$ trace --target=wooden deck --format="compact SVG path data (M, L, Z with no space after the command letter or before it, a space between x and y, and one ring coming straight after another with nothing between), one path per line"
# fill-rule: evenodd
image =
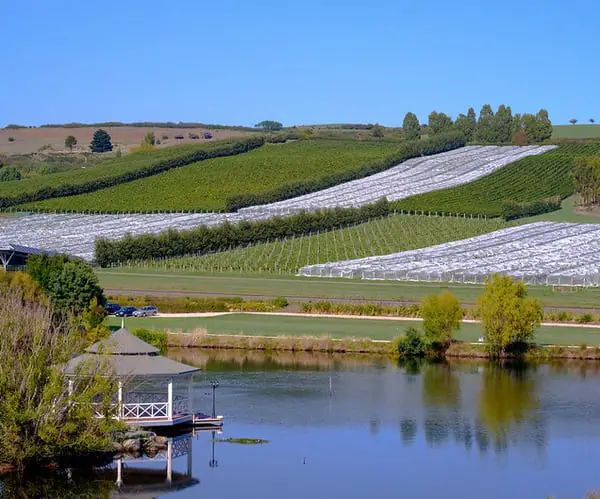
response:
M202 413L197 413L193 415L187 414L176 414L170 419L166 417L142 418L124 418L121 420L127 424L143 427L153 427L174 426L182 424L190 424L197 427L223 427L224 417L220 415L214 418Z

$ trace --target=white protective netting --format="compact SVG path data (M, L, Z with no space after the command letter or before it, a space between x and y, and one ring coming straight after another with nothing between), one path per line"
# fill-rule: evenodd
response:
M531 284L571 286L600 286L600 224L583 224L548 222L539 222L505 229L480 236L421 249L379 256L307 266L300 269L299 274L305 276L359 278L363 279L440 282L483 283L490 274L497 273L509 275Z
M99 237L119 239L130 233L134 235L149 233L158 233L167 229L189 229L202 225L211 225L228 221L235 223L244 220L258 220L280 215L338 207L356 207L375 202L383 196L392 201L418 194L470 182L523 157L540 154L556 146L469 146L441 154L411 159L383 172L310 194L271 204L245 208L236 213L221 214L217 213L189 214L168 213L164 214L85 215L81 214L46 214L12 218L0 218L0 242L11 242L43 249L64 252L92 260L94 256L94 241Z

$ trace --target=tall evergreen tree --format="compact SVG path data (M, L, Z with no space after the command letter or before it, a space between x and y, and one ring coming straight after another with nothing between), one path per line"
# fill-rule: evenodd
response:
M405 116L403 122L403 129L404 137L408 140L413 140L420 139L420 125L417 117L413 112L408 112Z
M110 135L103 129L99 129L95 131L90 147L92 152L96 153L100 153L112 151L113 148Z
M509 143L513 134L513 120L511 108L501 104L493 118L491 123L490 142L497 143Z
M538 137L540 142L547 139L551 138L553 130L552 123L549 117L547 109L540 109L536 116L539 122L539 132Z
M455 128L461 132L467 141L472 141L474 137L475 130L476 124L476 115L474 110L471 106L468 111L467 115L460 113L454 124Z
M492 125L494 114L492 109L489 104L484 104L480 111L479 118L477 122L475 133L475 141L482 143L491 143L491 135Z
M439 113L434 111L430 113L428 119L428 123L429 131L432 135L436 135L442 133L449 130L453 124L452 120L449 116L444 113Z

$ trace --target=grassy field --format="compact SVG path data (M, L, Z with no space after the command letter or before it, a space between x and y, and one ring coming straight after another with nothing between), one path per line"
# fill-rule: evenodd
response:
M23 202L23 196L28 196L28 200L64 196L68 192L88 192L99 189L107 185L113 185L124 181L142 177L154 173L157 168L165 169L178 167L195 162L206 156L222 156L233 151L240 152L245 152L248 140L255 140L251 138L228 141L211 142L191 145L185 145L148 152L129 154L122 157L105 161L92 168L80 168L49 175L42 175L19 180L0 183L0 201L0 205L8 206L16 201ZM103 209L110 209L110 205L106 205Z
M208 333L256 336L329 336L333 338L369 338L377 340L390 340L397 336L402 335L407 327L420 327L420 321L404 321L336 318L324 317L268 316L241 314L204 318L134 318L126 319L126 327L133 329L137 327L189 331L196 329L205 329ZM535 342L543 344L574 345L586 344L591 346L600 345L600 328L583 328L556 326L542 326L537 330ZM480 324L464 323L456 335L456 339L469 342L477 341L482 332ZM110 318L110 325L117 326L121 324L120 319Z
M187 210L194 209L212 211L225 210L227 198L234 195L264 192L290 182L324 178L331 174L356 168L372 160L382 159L399 148L398 141L320 140L289 142L285 144L268 145L239 157L219 158L175 169L150 177L85 194L43 201L29 206L46 209L102 211L108 209L120 211L158 210Z
M502 203L506 200L526 202L542 199L557 195L563 198L570 196L573 192L573 186L570 178L574 157L581 155L600 155L600 143L594 144L565 144L556 149L537 156L528 157L509 165L473 182L455 187L414 196L397 202L393 204L394 209L436 211L476 214L491 216L500 216L502 212Z
M553 130L552 139L596 139L600 138L600 124L579 124L577 125L557 125L553 126Z
M232 129L211 129L191 127L183 128L116 126L83 126L79 127L45 127L10 129L0 129L0 153L13 154L25 154L37 152L41 147L57 152L70 152L65 146L65 140L70 134L77 139L77 144L74 149L75 152L87 152L95 129L102 128L108 132L112 139L113 146L125 152L131 147L139 145L147 132L154 132L157 138L161 140L161 147L184 143L196 143L197 141L188 137L190 133L202 136L203 132L208 131L213 135L213 140L219 140L246 136L249 132ZM175 135L181 135L184 139L175 139ZM8 141L9 137L13 137L14 141Z
M152 295L169 293L186 294L200 293L208 295L269 297L285 296L293 299L305 301L323 299L376 300L400 302L419 301L426 296L448 289L464 303L474 303L484 288L478 285L457 284L415 283L388 281L366 281L346 279L315 279L291 276L218 274L166 273L120 269L97 270L101 285L111 294L129 294L133 292ZM539 298L547 308L580 308L600 310L600 289L592 288L560 292L545 286L534 286L529 288L530 295Z
M575 223L600 223L600 215L584 214L576 212L575 207L575 198L572 196L564 200L563 200L561 209L556 211L532 217L530 217L518 220L517 224L522 224L543 221L568 222Z
M264 273L280 273L294 274L305 265L377 255L381 255L439 244L446 242L475 236L503 228L507 225L499 219L486 220L440 217L393 215L386 218L372 221L346 228L313 235L254 245L249 247L199 256L187 256L157 261L145 261L130 264L136 268L163 271L172 271Z

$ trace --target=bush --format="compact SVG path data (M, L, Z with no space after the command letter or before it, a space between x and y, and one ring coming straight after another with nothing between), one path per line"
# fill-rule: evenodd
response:
M16 180L21 180L21 173L17 168L13 167L4 167L0 169L0 182L6 182Z
M465 145L465 138L459 132L452 132L434 137L423 141L419 140L407 141L401 144L399 149L396 153L379 160L364 164L356 168L339 172L320 178L285 184L269 191L258 193L241 194L228 198L226 202L226 209L233 212L245 207L276 202L325 189L349 181L366 177L385 170L413 157L431 155L455 149Z
M13 142L15 141L14 137L10 136L9 135L8 140L9 142Z
M162 140L165 141L163 140L168 140L169 138L169 136L168 135L164 135L164 133L161 137Z
M549 198L545 199L528 202L520 202L509 200L503 202L502 209L502 217L507 221L525 217L533 216L558 210L561 208L561 196L554 196Z
M576 320L580 323L589 323L593 322L594 319L592 314L590 313L585 313L583 314Z
M167 349L167 333L163 331L153 330L142 328L137 328L132 331L134 335L143 341L159 349L161 354L165 353Z
M426 355L428 350L428 346L424 337L416 328L411 327L406 330L405 335L397 339L397 352L402 357L422 357Z
M284 297L277 297L273 300L272 301L273 305L277 307L278 308L284 308L288 306L289 304L288 300Z

